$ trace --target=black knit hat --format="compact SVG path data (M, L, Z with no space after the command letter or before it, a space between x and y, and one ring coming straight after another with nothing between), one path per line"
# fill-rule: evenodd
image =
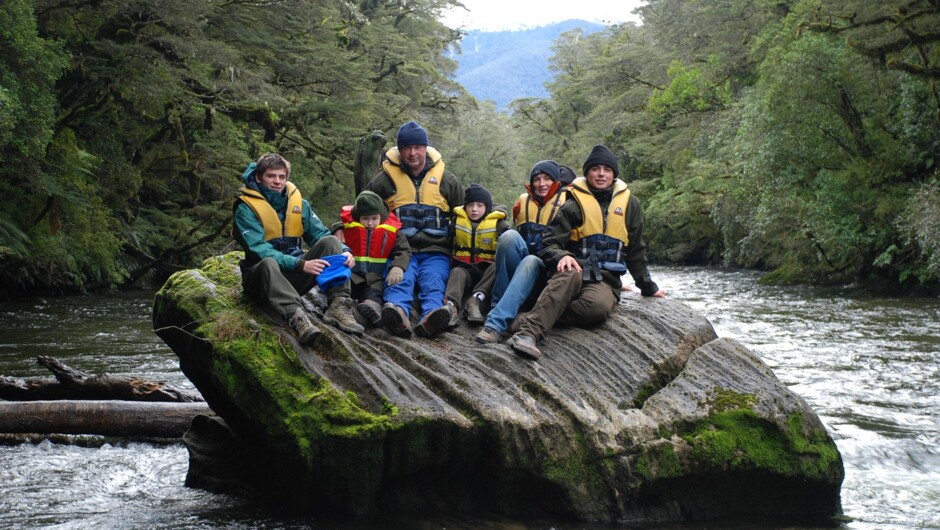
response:
M424 128L414 121L409 121L401 126L398 130L396 144L399 149L409 146L416 145L421 145L425 146L429 145L429 140L427 132Z
M549 160L542 160L535 164L530 171L530 186L534 177L539 174L542 173L546 174L553 182L559 180L560 176L560 166L555 161Z
M361 217L378 214L384 219L387 215L388 210L386 205L379 195L371 191L366 190L360 193L357 198L352 214L354 219L359 220Z
M573 169L571 167L564 165L560 165L560 176L559 181L565 186L570 185L577 176Z
M594 166L605 165L613 169L614 178L619 177L618 157L604 145L599 144L594 146L583 165L583 172L586 176L589 169Z
M490 192L484 187L478 184L474 183L465 189L464 206L472 202L482 202L486 207L486 211L489 212L492 208L492 197Z

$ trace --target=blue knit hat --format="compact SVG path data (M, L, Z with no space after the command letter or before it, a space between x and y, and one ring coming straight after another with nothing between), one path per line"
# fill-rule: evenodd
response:
M530 185L532 182L533 177L541 173L546 174L553 182L559 180L560 176L560 167L555 161L549 160L542 160L535 164L530 171Z
M316 278L317 284L323 292L335 287L341 286L351 278L351 269L345 265L346 257L343 253L335 255L324 256L319 258L329 262L329 266L324 269Z
M414 121L409 121L401 126L398 131L396 144L399 149L409 146L416 145L421 145L425 146L429 145L429 141L427 132L424 128Z

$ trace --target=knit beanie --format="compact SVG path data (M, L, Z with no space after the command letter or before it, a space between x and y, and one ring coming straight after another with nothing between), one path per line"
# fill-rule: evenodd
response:
M367 190L360 193L357 198L352 213L353 218L357 220L364 216L379 214L384 220L388 211L385 203L380 196L373 192Z
M559 180L560 176L560 166L555 161L549 160L542 160L535 164L530 171L530 185L534 177L540 173L544 173L550 177L553 182Z
M583 165L583 172L586 176L589 169L594 166L605 165L613 169L614 178L619 177L618 157L604 145L599 144L594 146Z
M564 165L560 165L560 175L559 180L562 184L564 186L570 185L577 176L573 169L568 166Z
M429 143L427 131L415 121L409 121L401 126L398 131L397 138L397 147L401 149L408 146L417 145L427 146Z
M492 197L490 192L484 187L478 184L474 183L465 189L464 206L472 202L482 202L486 207L486 211L489 212L492 208Z

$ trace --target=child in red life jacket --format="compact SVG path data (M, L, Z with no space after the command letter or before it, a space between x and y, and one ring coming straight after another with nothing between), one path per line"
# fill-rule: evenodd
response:
M480 298L475 298L476 293L487 293L492 287L493 274L492 266L499 236L510 228L504 206L493 207L491 193L485 187L472 183L465 191L463 206L454 208L454 221L451 229L453 244L451 271L446 288L446 305L451 313L450 327L456 326L465 294L473 287L467 310L474 300L479 304Z
M357 262L352 270L351 285L352 297L359 302L356 309L360 316L372 327L380 326L382 322L381 316L385 281L392 285L400 281L410 261L410 247L406 238L397 234L401 224L393 213L390 213L384 201L376 194L370 191L364 191L357 197L355 205L343 206L340 216L343 226L343 238Z

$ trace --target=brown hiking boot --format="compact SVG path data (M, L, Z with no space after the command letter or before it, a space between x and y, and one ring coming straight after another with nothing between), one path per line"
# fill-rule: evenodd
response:
M475 296L471 296L467 301L465 305L465 317L468 322L476 324L480 324L485 321L480 307L481 303L480 299Z
M403 309L391 303L385 303L381 314L383 323L390 333L399 337L407 338L412 336L412 331L409 318Z
M482 329L475 337L476 342L483 344L492 344L498 342L501 334L497 331L489 327L485 326Z
M420 336L427 338L433 337L447 329L452 317L452 310L453 304L446 304L429 312L418 324L416 330Z
M370 300L365 300L357 305L356 309L359 315L372 327L379 327L382 323L382 318L381 314L382 308L377 302Z
M360 334L364 332L364 327L356 321L354 310L354 302L349 297L337 297L332 300L323 318L323 322L336 327L348 333L356 334Z
M520 333L516 333L511 337L507 343L512 347L512 349L522 356L536 361L541 357L541 353L537 346L534 337Z
M309 345L320 332L316 325L311 322L306 312L302 307L298 307L293 314L288 320L289 327L295 331L300 342L304 345Z

